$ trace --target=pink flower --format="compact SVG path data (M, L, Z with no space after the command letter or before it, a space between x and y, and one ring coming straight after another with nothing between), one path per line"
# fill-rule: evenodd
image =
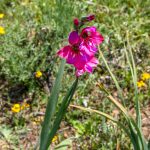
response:
M83 67L84 69L85 64L89 61L90 57L91 56L87 55L85 51L81 51L80 48L80 37L79 37L77 32L75 31L74 31L70 33L68 41L69 41L70 45L68 45L59 50L57 53L61 58L65 58L67 62L67 63L72 64L76 67L74 68L81 70Z
M65 46L56 53L62 58L66 59L66 62L69 64L73 64L76 69L76 76L80 76L81 75L85 72L92 73L94 68L97 66L98 62L98 61L94 56L97 50L97 45L101 43L102 43L103 39L102 35L98 32L96 31L96 27L85 27L81 32L80 37L77 31L72 31L69 35L68 39L69 43L69 45Z
M76 76L80 76L85 72L92 73L93 72L93 68L95 68L99 62L98 61L95 57L91 57L91 58L84 66L81 70L77 69L76 72Z
M78 44L80 39L80 38L77 31L72 31L69 35L69 36L68 40L71 45Z
M92 26L93 27L87 27L83 29L80 36L81 38L82 44L86 52L90 55L92 55L96 53L97 49L97 48L96 46L102 43L104 39L102 35L98 32L96 31L96 27Z

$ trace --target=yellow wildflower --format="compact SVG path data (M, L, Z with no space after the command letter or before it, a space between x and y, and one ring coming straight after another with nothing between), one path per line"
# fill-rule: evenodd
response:
M4 16L4 14L0 14L0 18L1 20Z
M14 104L11 109L12 112L17 113L21 111L21 107L20 104Z
M52 140L52 143L56 142L58 140L58 136L55 135Z
M37 71L35 74L36 79L37 78L40 78L42 76L42 72L41 71Z
M150 79L150 74L148 73L143 73L141 77L142 80L146 80Z
M140 87L146 87L146 85L142 80L138 82L137 81L137 85L140 89Z
M0 34L5 34L5 32L4 28L0 26Z

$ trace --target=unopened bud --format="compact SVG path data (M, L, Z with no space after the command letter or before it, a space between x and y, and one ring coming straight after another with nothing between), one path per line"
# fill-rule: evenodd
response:
M90 16L82 17L81 20L82 23L91 21L95 19L95 15L88 15Z
M86 19L87 21L91 21L95 19L95 15L90 15L86 17Z
M75 26L78 26L79 24L79 22L78 18L75 18L73 21Z

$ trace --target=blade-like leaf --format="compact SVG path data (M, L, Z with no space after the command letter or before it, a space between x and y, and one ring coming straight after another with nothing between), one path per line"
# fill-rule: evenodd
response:
M64 68L65 64L65 60L62 60L58 73L56 77L56 79L53 87L52 90L51 94L49 98L45 114L44 122L43 125L40 138L40 150L46 150L45 147L47 145L49 132L50 131L52 118L55 112L57 103L58 101L58 95L60 90L62 77L63 77Z
M102 59L106 67L109 72L109 73L111 76L115 84L118 91L119 96L125 108L125 103L122 92L122 89L121 89L119 84L115 76L112 72L109 66L108 65L108 64L102 52L99 47L98 47L100 55L100 56Z
M108 96L107 96L109 100L111 100L112 103L120 110L124 113L125 117L128 117L129 116L127 111L126 110L122 105L122 104L118 102L114 97L113 99L113 96L109 94Z
M48 148L50 144L52 139L56 133L58 129L62 119L66 111L73 96L77 86L78 82L78 77L74 82L64 98L58 112L55 120L51 131L48 137L49 141L48 139L48 142L46 146L46 150Z
M146 144L146 140L145 140L143 135L142 132L138 126L138 124L132 119L134 118L130 118L130 120L133 126L134 126L138 136L138 139L141 145L142 145L142 149L144 150L148 150L148 145Z
M129 52L131 59L131 66L130 70L132 67L131 73L133 74L132 78L133 76L133 80L135 91L135 98L136 112L136 118L139 129L141 130L141 119L140 104L138 99L138 95L137 80L137 71L133 55L132 50L132 48L129 41L129 36L128 31L126 35L127 39L127 42L129 50Z

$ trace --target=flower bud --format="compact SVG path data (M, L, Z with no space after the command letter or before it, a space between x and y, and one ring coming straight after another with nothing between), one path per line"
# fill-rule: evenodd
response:
M77 27L79 25L79 21L78 18L75 18L73 21L75 26Z
M82 17L81 19L82 24L83 23L91 21L95 19L95 15L88 15L90 16Z
M86 19L87 21L91 21L95 19L95 15L90 15L86 17Z

